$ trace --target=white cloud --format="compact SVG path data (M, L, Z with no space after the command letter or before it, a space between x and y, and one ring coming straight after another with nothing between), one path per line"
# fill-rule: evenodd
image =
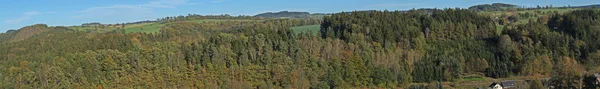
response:
M137 18L137 19L148 18L152 16L155 8L175 8L178 6L187 4L187 0L155 0L144 4L132 5L113 5L109 6L93 7L80 11L81 15L73 16L73 18L125 18L122 20L131 20Z
M186 3L186 5L197 5L199 3Z
M22 16L18 18L12 19L5 21L5 23L13 24L18 23L22 23L20 22L26 21L31 19L35 16L39 15L42 13L35 11L30 11L32 12L27 12L22 15Z
M80 12L84 14L83 15L75 16L75 18L93 17L108 16L114 16L133 15L140 15L151 14L152 12L152 8L143 7L130 5L112 5L114 6L95 7L89 8L85 10L84 10Z
M367 7L371 7L386 8L391 8L400 7L411 6L415 6L419 4L409 3L405 3L401 4L395 3L388 3L386 4L375 4L367 6Z
M179 5L186 4L187 2L187 0L159 0L155 1L152 1L146 4L140 6L142 7L157 8L173 8Z
M23 14L25 15L32 16L42 14L40 12L34 11L30 11L32 12L27 12Z
M226 1L224 0L215 0L211 1L211 3L218 3Z

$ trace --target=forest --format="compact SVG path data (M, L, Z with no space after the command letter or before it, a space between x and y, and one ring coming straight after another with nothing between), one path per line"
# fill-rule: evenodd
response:
M593 74L600 71L600 9L580 9L564 13L552 12L536 19L526 19L526 24L506 24L504 28L498 29L498 20L470 9L447 8L428 11L420 10L398 11L360 11L335 13L319 19L285 18L277 19L265 19L243 16L216 15L212 16L192 15L175 17L159 18L156 23L164 24L157 33L127 32L122 28L105 32L89 32L72 29L68 27L39 24L24 27L18 30L0 34L0 88L27 89L31 88L104 89L140 88L144 89L165 88L172 88L271 89L289 88L300 89L394 88L409 88L436 87L435 82L449 82L464 81L466 77L473 75L498 79L516 77L546 77L551 78L543 82L559 89L584 88L599 88L598 81L594 81ZM320 25L320 29L317 35L307 32L296 34L289 28L296 26ZM254 21L227 21L204 23L195 23L187 20L208 19L253 20ZM536 86L541 80L535 80L529 84L533 87L546 87L541 85Z

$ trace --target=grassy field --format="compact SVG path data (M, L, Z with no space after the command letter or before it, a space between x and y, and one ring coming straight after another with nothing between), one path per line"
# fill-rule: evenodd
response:
M493 18L500 17L504 14L509 15L518 15L519 13L523 14L524 13L528 13L528 12L533 14L539 11L539 12L548 13L556 11L556 12L561 13L565 13L571 11L576 10L578 9L570 8L561 9L557 8L552 8L554 9L547 9L529 10L518 11L514 12L504 11L486 12L481 12L482 15L488 15ZM522 24L527 24L529 20L536 20L539 18L537 17L530 17L528 18L522 18L513 24L517 25ZM497 24L497 32L500 33L501 33L504 28L506 28L506 26ZM540 16L542 15L537 15Z
M464 78L463 76L463 81L484 81L485 80L484 77L476 76L465 76Z
M156 23L148 23L144 24L137 24L130 26L126 26L125 29L126 33L136 32L151 33L157 33L159 32L161 27L165 25L164 24Z
M291 29L295 34L299 34L299 33L312 31L313 36L314 35L317 35L319 30L320 30L320 25L309 25L305 26L301 26L293 27Z
M139 27L151 24L155 24L153 23L143 23L139 24L130 24L126 25L125 29L126 28L130 28Z
M504 31L505 26L503 25L497 25L496 29L497 27L497 32L500 33L502 33L503 29Z
M102 32L106 32L111 31L117 29L117 27L109 26L111 27L107 26L103 28L102 27L98 27L98 28L91 26L72 26L68 27L68 28L79 31L89 31Z
M156 32L160 31L158 30L161 25L156 25L159 23L145 23L141 24L133 24L125 25L125 29L127 33L132 32ZM104 27L99 27L97 28L93 26L70 26L69 28L79 31L85 31L100 32L100 33L112 31L121 28L121 25L118 26L114 25L112 26L104 25ZM144 28L144 30L140 29L143 28Z
M535 13L536 11L545 12L552 12L557 11L559 13L564 13L569 11L578 10L574 8L570 8L560 9L554 8L556 9L545 9L535 10L531 10L517 11L520 13L524 13L528 12L531 13Z

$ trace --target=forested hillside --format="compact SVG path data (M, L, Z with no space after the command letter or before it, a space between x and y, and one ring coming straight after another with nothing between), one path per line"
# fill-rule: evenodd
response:
M263 13L255 15L254 17L267 18L310 18L310 16L311 14L307 12L295 12L283 11L281 12L274 12L276 13L271 12Z
M600 9L585 9L528 20L527 24L516 24L512 27L498 30L496 21L489 16L467 9L458 9L395 11L364 11L336 13L318 20L310 19L257 19L245 16L236 17L226 16L200 16L196 15L162 18L154 22L161 25L158 33L133 32L120 28L100 33L79 30L67 27L49 26L41 24L25 27L17 31L0 34L0 88L48 88L52 89L59 88L106 88L110 89L133 88L151 89L156 88L180 88L271 89L288 88L305 89L310 88L315 89L382 88L423 88L415 84L442 81L447 82L464 81L466 76L474 75L499 79L518 76L533 76L552 77L546 82L559 89L572 88L593 88L599 86L589 81L592 72L600 72L600 42L597 38L600 34ZM321 25L317 36L310 32L294 33L290 27L313 25ZM204 23L197 21L207 19L226 19L230 20L238 18L252 21L227 21Z
M511 9L516 9L517 7L517 5L508 4L502 3L494 3L492 4L485 4L477 5L469 7L469 10L476 11L501 11Z

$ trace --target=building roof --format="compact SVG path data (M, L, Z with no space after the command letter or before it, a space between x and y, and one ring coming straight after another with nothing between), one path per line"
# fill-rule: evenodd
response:
M500 82L502 83L500 84L504 87L514 87L515 85L515 81L509 80L507 81Z

